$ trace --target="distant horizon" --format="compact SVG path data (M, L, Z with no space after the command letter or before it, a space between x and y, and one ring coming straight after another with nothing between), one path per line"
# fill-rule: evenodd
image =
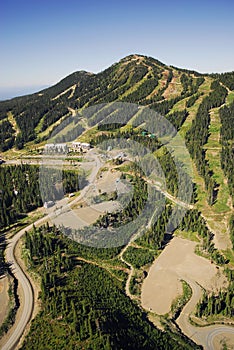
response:
M50 85L41 85L39 86L29 86L13 87L11 88L9 87L5 89L0 87L0 101L2 101L10 99L17 97L23 96L39 92L39 91L44 89L50 87Z
M153 57L146 54L133 53L129 53L129 54L116 60L117 61L113 62L108 66L95 72L92 72L85 69L82 69L71 72L69 72L64 76L60 78L56 81L49 83L48 82L44 84L40 85L30 85L6 87L6 88L0 86L0 101L1 101L31 94L36 93L42 90L50 87L54 85L69 75L82 70L92 73L97 74L106 69L110 66L118 62L122 59L128 56L136 54L137 55L141 55L151 57L169 66L171 66L175 67L179 69L184 69L188 70L195 71L202 74L215 74L215 73L219 74L223 73L232 72L234 71L234 69L230 71L213 72L202 72L197 70L190 67L190 68L180 66L176 66L172 64L168 63L166 63L162 61L156 57Z
M139 54L153 57L168 65L204 73L218 73L234 71L234 47L233 43L234 25L233 17L234 9L234 3L229 0L220 1L216 0L176 1L168 0L166 4L161 0L147 0L143 3L138 0L120 0L116 2L88 0L84 2L80 0L58 1L53 0L45 1L12 0L0 2L1 15L1 26L0 91L12 91L18 89L20 94L24 93L25 87L50 86L59 81L72 72L83 70L98 73L129 54Z

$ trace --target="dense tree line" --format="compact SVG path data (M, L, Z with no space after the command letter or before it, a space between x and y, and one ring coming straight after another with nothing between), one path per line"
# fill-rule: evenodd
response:
M4 251L6 247L5 235L4 237L3 233L1 236L0 234L0 279L2 275L4 275L7 270L8 265L6 264L4 255Z
M169 100L164 100L161 102L157 103L157 102L150 105L150 109L151 108L160 114L164 116L170 112L170 111L176 103L180 101L180 100L185 98L185 96L177 96Z
M6 270L8 274L8 278L9 286L8 291L9 301L10 299L8 313L2 324L0 326L0 338L10 330L11 328L15 323L15 322L17 311L20 305L19 297L17 293L18 281L11 272L11 270L10 269L6 267Z
M126 251L123 256L125 260L131 264L136 268L138 269L148 264L151 264L154 260L156 255L156 251L151 250L147 249L143 249L142 247L137 248L130 246Z
M184 73L183 73L180 78L180 81L183 89L182 90L181 95L184 95L188 93L188 91L191 91L193 84L193 78L190 76Z
M126 125L127 124L121 123L122 124L118 123L109 123L101 124L102 123L98 124L97 129L99 131L115 131Z
M164 148L163 151L162 156L161 154L158 158L163 171L163 173L165 176L167 191L171 193L176 196L178 192L178 185L179 187L178 178L178 170L175 163L173 156L168 150Z
M200 85L205 81L204 77L199 77L195 79L195 85L194 82L194 78L190 75L183 73L180 78L180 81L182 85L183 89L181 93L182 96L188 95L189 92L190 94L191 95L196 94Z
M135 104L119 104L114 103L106 106L92 117L88 122L92 126L100 122L102 124L106 123L109 124L114 122L115 123L119 122L121 124L127 124L128 121L137 113L138 109L137 105Z
M186 101L186 108L189 108L193 106L200 96L202 96L202 93L197 93L193 95Z
M122 67L121 63L112 66L106 70L92 77L92 78L89 82L88 88L85 87L84 91L78 86L69 105L73 108L79 108L85 105L89 107L95 104L105 103L113 101L117 99L125 92L133 86L147 74L147 67L139 66L135 67L133 62L130 62ZM78 96L76 93L77 90ZM83 92L83 95L80 93Z
M64 193L74 192L85 186L85 179L83 174L77 175L78 174L71 171L62 171L62 181L61 185L56 182L58 178L58 174L55 169L46 169L48 177L44 179L46 182L42 189L39 182L39 166L23 165L7 166L0 166L0 181L1 185L0 192L0 228L6 227L20 219L23 216L30 211L42 205L42 195L41 190L45 191L43 199L53 200L62 198ZM43 185L43 175L40 180ZM51 183L48 183L48 179L50 179Z
M183 68L179 68L172 65L169 67L171 67L180 72L182 72L186 73L190 75L192 74L196 77L199 78L203 78L201 77L205 76L205 74L197 72L196 71Z
M185 121L189 114L187 110L185 109L181 111L176 111L167 115L166 117L173 125L177 130L179 130Z
M143 82L142 84L138 86L137 90L136 90L129 94L125 97L121 99L123 101L132 103L136 103L148 96L156 87L158 84L158 80L157 76L153 77L148 76Z
M62 236L57 235L49 228L44 227L28 234L26 238L26 245L28 252L28 259L35 271L39 272L41 279L41 291L42 309L33 322L30 331L23 344L21 349L63 349L68 348L105 350L110 349L169 349L198 349L194 343L173 333L163 332L152 326L143 313L123 292L118 281L102 268L76 260L76 256L71 257L67 255L66 245ZM46 249L48 253L45 257L36 254ZM38 251L33 251L35 243L38 247ZM52 248L44 248L50 244ZM36 238L37 234L41 238Z
M202 240L202 249L207 252L216 263L221 265L226 263L227 262L222 254L220 254L218 250L214 247L213 238L213 234L209 229L206 224L206 223L205 219L201 216L201 214L197 209L193 209L188 211L183 218L179 226L181 230L196 232L198 235Z
M194 203L196 200L196 188L194 184L183 163L178 160L175 152L171 152L165 147L163 147L162 152L157 157L163 173L165 177L166 191L172 194L173 196L178 197L183 201L190 203Z
M230 238L232 243L233 249L234 251L234 214L232 214L229 221L229 226Z
M210 118L209 112L211 108L220 107L225 101L227 95L227 91L224 87L220 85L218 81L214 81L211 85L212 90L208 96L204 98L198 109L196 116L192 123L191 127L186 134L186 144L191 155L194 160L199 173L203 176L205 183L206 190L208 191L208 204L213 205L217 197L218 185L215 180L213 176L213 172L210 170L208 162L205 158L206 158L206 154L203 148L208 139L209 134L209 130Z
M68 123L69 123L70 119L68 117L68 120L66 120L58 126L55 127L51 134L53 135L51 136L55 136L54 141L55 139L55 143L64 143L73 141L82 134L85 129L84 128L80 123L75 123L74 127L70 129L64 133L63 131ZM59 132L62 131L61 133Z
M228 184L230 193L234 204L234 178L233 174L234 164L234 151L233 147L234 133L234 102L229 107L225 106L221 108L219 113L221 122L220 138L220 142L222 146L221 157L221 166L223 170L225 175L228 179Z
M217 293L212 293L208 295L205 292L202 299L197 306L196 316L200 317L205 317L221 315L222 316L232 318L234 315L234 281L233 283L234 275L234 271L229 269L225 271L229 281L229 287L225 290L221 290Z
M81 107L85 104L88 106L92 106L94 104L110 102L119 97L121 93L123 93L127 90L133 86L139 81L147 74L148 70L146 66L142 65L136 66L134 68L134 63L130 62L121 73L125 76L119 77L119 71L120 65L118 64L114 65L102 72L95 76L93 80L93 84L95 92L92 94L92 85L87 88L88 93L84 97L80 97L76 106ZM126 74L129 78L126 79ZM131 72L130 77L129 72Z
M173 76L173 72L170 68L169 70L168 68L167 73L168 71L166 83L165 82L164 86L159 89L158 89L157 93L152 96L152 97L146 99L139 99L141 100L137 102L141 104L142 105L154 105L159 102L161 103L165 98L164 99L163 93L165 92L169 85L172 80ZM162 74L160 74L159 79L163 78L162 77Z
M133 184L134 188L133 194L131 199L127 206L123 208L123 210L116 212L112 213L108 213L102 216L95 222L95 226L107 228L108 227L117 227L125 224L137 218L144 207L148 197L147 187L147 183L143 179L138 176L134 176L131 180Z
M13 128L11 124L8 120L4 120L0 122L0 151L4 152L13 146L15 138Z
M164 210L155 223L153 223L152 227L144 233L144 235L136 240L136 243L144 247L145 247L156 250L158 249L162 249L162 248L164 244L168 239L166 230L168 222L169 219L172 212L172 206L169 204L167 204Z
M225 73L217 74L212 74L212 78L213 76L216 80L217 79L227 87L231 90L233 91L234 89L234 72L229 72Z
M15 117L15 119L20 130L23 143L34 140L36 136L35 132L35 128L38 124L41 119L49 112L50 108L52 108L56 105L57 101L52 101L48 98L41 98L39 97L34 99L27 105L18 106L18 105L13 108L12 112Z
M40 196L38 167L34 166L24 165L19 166L0 166L0 181L1 185L0 198L1 203L0 208L0 224L1 228L8 226L16 221L20 218L21 214L24 214L42 205L42 202Z
M98 129L102 130L103 132L92 138L90 142L92 146L100 145L101 144L105 141L113 139L126 139L126 140L130 139L138 143L139 143L146 148L153 152L160 148L162 146L161 145L156 136L152 134L148 134L148 132L143 129L137 129L139 130L132 128L122 131L118 129L122 126L121 125L114 123L110 123L112 124L106 124L102 125L102 124L98 126ZM108 131L108 133L106 132L104 131Z
M66 108L62 102L61 104L57 104L55 107L45 114L43 118L43 122L41 130L42 131L46 130L50 125L56 122L62 117L66 115L70 115L70 113L68 111L67 106Z

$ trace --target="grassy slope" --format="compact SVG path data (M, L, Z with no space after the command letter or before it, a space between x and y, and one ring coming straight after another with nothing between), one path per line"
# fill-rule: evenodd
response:
M205 81L199 88L198 92L205 94L201 96L200 96L193 106L192 106L189 108L187 108L189 115L183 125L180 130L180 134L183 138L184 137L186 133L190 128L192 124L192 121L195 117L199 106L202 101L206 95L208 95L210 91L210 85L212 81L212 79L206 76ZM179 101L178 103L179 103L183 101Z

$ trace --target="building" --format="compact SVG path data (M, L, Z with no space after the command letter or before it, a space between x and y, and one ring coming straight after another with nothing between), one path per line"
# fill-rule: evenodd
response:
M73 141L71 150L77 152L81 152L89 150L91 148L90 143L89 143L74 142Z
M54 206L55 203L53 201L49 201L44 203L44 208L46 208L46 209L51 207Z
M73 142L72 145L72 150L75 151L80 151L81 146L81 142Z
M45 153L50 154L56 154L54 153L64 154L68 153L68 147L66 143L59 143L53 144L55 143L48 143L50 144L46 144L44 149Z

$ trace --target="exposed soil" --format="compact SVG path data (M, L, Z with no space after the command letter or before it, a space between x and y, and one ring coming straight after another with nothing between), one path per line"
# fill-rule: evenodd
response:
M217 269L215 265L208 260L195 254L194 250L197 243L184 239L175 236L172 240L153 264L146 279L144 280L142 290L142 306L146 309L161 315L168 313L172 303L175 298L182 293L181 279L187 280L188 279L196 282L207 290L218 290L228 283L221 271Z
M8 304L9 302L8 290L9 286L8 279L7 277L2 277L0 280L0 307L1 305L0 312L0 327L7 315L9 308Z

